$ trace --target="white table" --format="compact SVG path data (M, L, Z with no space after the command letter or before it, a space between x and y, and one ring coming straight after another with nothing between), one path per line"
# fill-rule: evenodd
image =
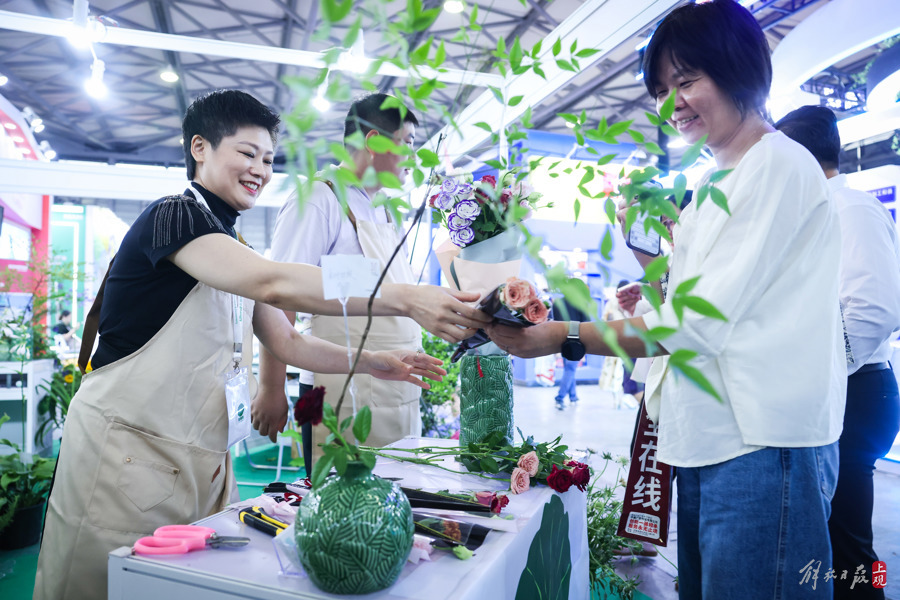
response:
M109 554L109 599L133 600L239 598L280 599L345 597L328 594L316 588L308 578L281 576L271 537L241 524L235 510L227 510L197 522L214 529L221 535L238 535L251 538L250 544L242 549L198 551L184 555L149 557L132 555L130 548L124 547ZM383 591L364 596L381 600L422 599L437 600L514 599L532 541L540 526L545 507L555 495L561 501L569 521L569 541L572 566L569 599L576 600L588 598L588 563L585 495L574 488L564 494L557 494L544 485L519 496L510 496L510 503L504 511L516 515L518 533L491 531L472 559L462 561L447 553L435 550L431 562L407 563L395 585ZM383 477L402 477L401 485L432 490L449 489L505 489L505 483L486 480L469 474L454 474L434 468L380 459L374 471ZM456 442L408 437L395 445L410 447L417 445Z

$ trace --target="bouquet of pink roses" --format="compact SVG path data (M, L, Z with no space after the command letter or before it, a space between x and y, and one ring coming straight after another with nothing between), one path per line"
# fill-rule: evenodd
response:
M530 282L515 277L511 277L498 286L480 301L477 308L494 318L495 322L515 327L526 327L545 322L549 318L549 301L540 299L534 286ZM488 343L490 339L483 330L479 330L476 334L460 343L456 350L451 358L451 362L455 362L468 350Z

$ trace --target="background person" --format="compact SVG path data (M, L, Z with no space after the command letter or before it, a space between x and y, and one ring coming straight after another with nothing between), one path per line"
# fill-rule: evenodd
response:
M201 97L190 106L183 121L184 147L190 186L183 194L152 202L127 233L102 287L98 349L68 412L55 481L49 500L34 593L35 599L97 599L107 597L107 553L167 524L189 523L219 511L237 496L228 448L242 412L228 418L226 383L237 362L249 368L254 334L282 361L323 372L347 371L345 348L296 333L280 309L341 313L340 302L323 300L321 273L315 266L270 262L238 241L233 226L240 211L252 208L271 177L279 117L247 93L223 89ZM458 340L488 319L456 298L473 301L478 295L447 292L435 287L388 284L373 309L377 315L408 314L440 336ZM361 372L409 381L441 375L437 359L407 351L363 352ZM364 314L367 300L355 298L348 303L350 314ZM248 399L256 393L253 377L243 385Z
M343 208L327 180L329 172L318 173L311 196L306 199L302 211L295 191L281 208L276 219L271 256L273 260L321 266L323 255L360 255L378 260L382 266L387 263L402 238L402 231L392 221L384 205L377 206L372 202L382 187L380 181L365 189L353 186L347 188L347 212ZM373 413L372 428L367 443L374 446L384 446L410 435L421 436L420 388L403 381L379 381L367 376L355 377L357 406L369 406ZM344 139L358 132L367 140L380 135L389 136L396 145L413 147L418 120L412 111L407 111L403 117L399 108L380 108L389 95L376 92L352 102L344 123ZM260 393L253 405L254 422L261 433L275 441L278 432L283 430L288 416L288 406L284 390L286 365L262 349L260 356ZM373 320L367 339L367 347L377 350L398 349L415 350L421 346L422 330L412 319L400 316ZM340 164L341 168L351 168L359 180L367 170L396 175L403 183L409 169L398 165L404 157L396 154L374 152L369 146L356 150L347 145L353 164ZM313 315L310 334L342 345L347 344L343 317ZM330 432L323 426L304 425L303 430L304 459L309 474L313 465L309 458L321 456L319 445ZM412 284L416 282L405 249L392 262L385 281ZM326 401L334 405L342 390L345 377L316 372L313 385L326 387ZM351 347L358 347L367 323L365 316L348 319ZM343 404L340 420L352 414L352 403ZM295 314L287 311L288 318L293 322Z
M633 358L647 355L642 340L626 333L625 325L643 330L663 326L678 330L661 342L664 354L686 349L698 354L690 363L721 395L721 403L662 360L653 360L644 399L653 420L659 423L659 460L678 468L678 557L680 598L733 600L831 598L832 588L824 580L811 581L815 567L824 575L832 560L827 525L837 472L837 444L843 416L846 372L838 297L840 234L834 205L820 168L804 148L772 128L764 115L772 74L768 43L753 15L733 0L679 6L660 23L644 54L645 86L659 107L674 92L674 112L669 121L690 145L704 138L720 169L731 172L715 185L727 196L730 215L710 201L688 205L675 228L676 245L671 259L669 294L682 282L701 276L691 293L710 301L728 320L705 317L689 309L678 319L670 296L660 312L611 323L624 350ZM553 322L518 330L491 324L486 330L500 347L524 358L554 352L566 340L567 324ZM579 333L588 353L613 354L595 327L582 324ZM734 583L736 573L753 574Z
M570 360L562 356L563 366L563 374L559 381L559 390L555 398L555 402L557 410L565 410L565 397L568 396L570 404L575 405L579 400L577 396L577 389L576 372L581 360ZM591 320L584 312L571 305L563 297L555 300L553 304L553 319L583 322Z
M871 566L878 558L873 547L872 519L874 488L873 476L876 460L886 455L900 430L900 397L896 379L889 360L892 355L891 338L900 325L900 252L895 225L888 211L874 196L848 187L846 176L839 173L840 138L834 113L826 107L804 106L788 114L776 123L775 127L808 149L823 169L836 202L841 234L842 259L840 277L840 302L844 319L848 377L843 429L839 442L839 474L828 523L833 553L835 598L885 598L884 590L870 585L851 585L858 566L863 564L871 582ZM839 576L845 571L849 573L845 580Z
M71 312L68 310L61 310L58 321L52 328L52 330L57 339L57 345L64 345L67 351L72 352L78 350L79 340L73 327Z

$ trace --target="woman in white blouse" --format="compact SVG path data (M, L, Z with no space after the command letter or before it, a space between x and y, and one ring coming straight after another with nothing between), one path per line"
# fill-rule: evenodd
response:
M625 334L626 325L642 330L663 326L678 330L661 342L660 355L685 349L698 353L690 363L710 381L723 400L719 402L661 359L653 361L645 395L651 416L659 425L659 460L678 467L678 557L680 598L726 600L832 598L831 552L826 524L837 474L837 444L842 422L846 377L838 297L840 235L833 204L823 175L811 154L768 124L765 104L772 78L767 39L750 13L732 0L686 5L672 12L659 26L646 50L643 66L647 88L659 107L674 92L676 106L670 122L690 145L705 137L720 170L734 170L716 185L727 196L730 215L710 201L690 204L680 216L669 278L670 294L682 281L701 276L692 294L707 299L728 318L723 322L686 309L681 323L669 303L659 312L610 323L618 332L620 345L633 357L647 356L643 341ZM552 322L523 330L491 325L488 330L495 343L519 356L536 356L558 351L567 336L567 323ZM589 353L613 354L591 322L580 326L580 337Z

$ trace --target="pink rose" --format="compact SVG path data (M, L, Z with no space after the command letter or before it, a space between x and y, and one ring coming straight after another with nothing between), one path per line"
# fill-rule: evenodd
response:
M540 299L534 298L526 305L523 312L525 319L532 323L537 324L543 323L547 320L549 311L545 304Z
M495 177L491 175L486 175L482 177L480 181L484 183L488 184L492 187L496 188L496 177Z
M500 197L500 201L504 208L508 206L509 203L513 197L513 193L511 189L505 188L501 193Z
M516 310L524 309L532 299L536 298L536 293L530 282L520 279L511 276L507 281L503 291L503 297L500 299L510 308Z
M476 499L480 504L491 507L491 513L500 514L502 509L509 504L509 498L505 495L495 493L497 492L479 491L474 493Z
M529 476L533 477L537 475L540 464L538 457L535 451L531 451L521 456L517 463L517 466L528 472Z
M511 493L515 494L519 494L529 490L530 488L530 475L523 468L516 467L511 474L510 489Z
M485 506L490 506L496 497L496 493L488 491L475 491L475 497L476 501Z

